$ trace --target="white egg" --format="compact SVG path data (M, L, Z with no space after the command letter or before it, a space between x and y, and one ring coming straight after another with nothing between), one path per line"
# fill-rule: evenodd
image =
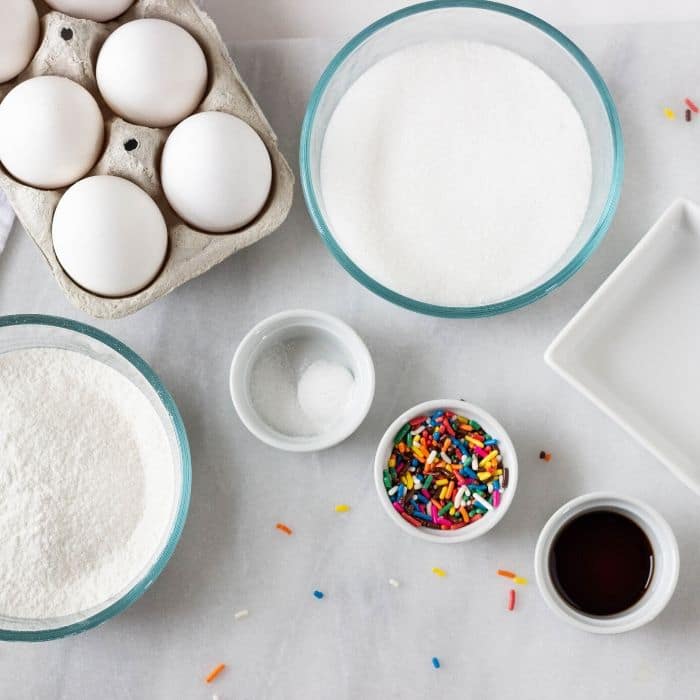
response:
M7 171L17 179L31 186L44 189L54 189L66 186L81 178L93 167L99 156L104 138L104 121L97 102L84 87L66 78L55 76L40 76L21 83L11 90L0 104L0 161Z
M11 80L24 70L30 62L37 48L40 30L38 14L32 0L2 0L0 27L0 83Z
M123 13L133 4L134 0L46 0L47 4L52 8L71 16L79 18L88 19L100 22L105 22L114 19Z
M251 222L262 210L269 196L272 180L272 169L270 156L262 139L249 125L237 117L222 112L204 112L189 117L173 130L166 142L161 160L161 181L167 200L178 215L195 228L206 232L219 233L234 231Z
M96 74L99 90L111 109L129 122L152 127L165 127L173 125L193 112L202 100L206 89L208 74L206 59L200 45L186 30L171 22L159 19L139 19L122 25L107 38L98 56Z
M123 297L137 293L149 285L161 270L167 253L168 237L165 221L158 207L151 197L137 185L123 178L111 176L93 176L80 181L67 190L59 202L54 215L52 227L53 246L57 257L64 270L77 284L98 295L108 297Z

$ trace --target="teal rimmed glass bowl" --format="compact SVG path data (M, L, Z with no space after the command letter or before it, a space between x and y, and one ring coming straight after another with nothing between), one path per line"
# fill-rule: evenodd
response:
M389 301L414 311L435 316L462 318L487 316L514 310L536 301L565 282L583 265L600 243L612 220L620 195L623 171L623 145L619 119L611 95L597 70L580 49L558 30L535 16L507 5L477 0L438 0L418 4L388 15L366 28L345 45L326 68L311 96L303 123L300 142L300 167L303 192L310 215L324 242L341 265L358 281L370 290ZM589 137L593 169L592 189L588 209L577 235L567 250L549 271L516 296L480 306L439 306L404 296L374 280L350 259L335 239L326 214L320 176L321 155L326 128L337 104L357 78L384 57L410 45L429 40L451 40L456 39L477 41L499 45L525 57L547 72L568 95L580 113Z
M60 348L81 353L110 366L128 379L142 392L158 415L166 433L172 454L175 490L169 523L159 547L137 578L125 588L97 607L71 615L41 620L0 617L0 641L45 641L79 633L103 623L126 609L145 592L165 568L178 542L187 516L191 487L191 458L185 427L172 397L159 378L144 360L128 347L113 337L93 327L64 318L38 315L0 316L0 354L19 349L42 347Z

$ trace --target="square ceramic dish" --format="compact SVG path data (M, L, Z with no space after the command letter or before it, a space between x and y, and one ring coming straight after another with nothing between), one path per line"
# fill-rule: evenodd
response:
M556 338L545 354L546 362L631 434L690 488L700 495L700 432L697 426L697 409L700 384L700 327L698 323L700 304L700 206L685 200L676 200L613 273Z

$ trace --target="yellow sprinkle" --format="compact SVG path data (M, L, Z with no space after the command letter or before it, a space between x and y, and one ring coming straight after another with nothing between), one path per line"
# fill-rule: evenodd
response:
M440 493L439 498L442 502L443 501L446 499L446 495L448 487L447 486L443 486Z
M671 109L667 107L665 107L663 111L666 118L671 119L669 120L675 119L675 112Z
M436 567L432 567L432 572L436 575L440 577L444 577L446 576L446 572L442 569Z
M409 489L413 489L413 478L410 472L406 472L407 486Z
M335 511L338 512L347 512L350 510L350 506L345 504L340 504L335 506Z
M483 442L480 441L465 434L464 439L465 440L471 444L475 445L481 448L485 447L484 446Z
M456 512L455 508L456 507L452 506L449 511L450 516L454 516Z
M479 472L478 471L477 476L480 481L485 481L488 479L492 476L490 472L484 471L483 472Z
M479 462L479 466L483 466L487 463L494 458L498 456L498 450L494 450Z
M528 583L528 581L525 577L516 576L513 580L514 584L524 585Z
M447 485L449 483L448 480L443 478L444 479L440 479L435 482L436 485L441 486Z

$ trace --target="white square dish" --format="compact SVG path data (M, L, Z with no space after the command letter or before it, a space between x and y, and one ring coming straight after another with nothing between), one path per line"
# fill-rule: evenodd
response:
M696 493L700 491L700 206L680 198L672 204L605 282L560 333L545 353L545 361L562 376L623 427Z

